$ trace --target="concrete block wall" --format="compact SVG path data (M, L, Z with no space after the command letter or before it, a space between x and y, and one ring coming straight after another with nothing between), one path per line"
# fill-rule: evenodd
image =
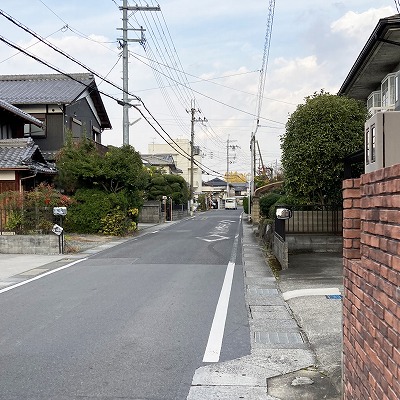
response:
M59 237L53 233L48 235L0 235L0 253L13 254L42 254L46 255L53 254L59 254Z
M276 257L280 264L283 270L288 269L289 263L289 257L288 246L287 242L283 240L277 235L273 235L273 244L272 248L274 256Z
M345 181L343 186L344 208L344 272L343 331L344 335L343 342L343 399L348 400L364 399L395 400L400 399L400 236L400 164L363 175L360 179Z
M164 221L161 211L161 206L159 201L147 201L142 207L139 214L139 225L141 223L140 222L145 223L159 223Z

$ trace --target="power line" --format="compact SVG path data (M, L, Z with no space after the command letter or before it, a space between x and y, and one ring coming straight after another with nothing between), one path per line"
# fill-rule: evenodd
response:
M67 28L67 25L64 26L56 31L52 33L47 36L46 35L46 39L51 36L58 32L62 31ZM10 56L5 59L3 59L0 63L2 63L9 60L10 59L21 53L19 52L17 52ZM39 39L38 41L25 48L25 50L26 50L42 42Z
M91 89L90 86L84 83L72 75L67 73L34 55L28 52L0 35L0 41L17 50L38 62L52 69L60 74L65 76L79 83L89 89ZM178 150L171 145L154 126L150 121L144 114L137 106L132 105L132 107L136 108L143 117L158 135L172 147L179 154L188 159L190 159L190 157L171 137L165 130L142 101L140 102L152 118L167 136L171 139L174 144L184 152L184 155ZM115 101L121 105L122 101L102 91L98 90L99 93ZM195 164L200 167L202 166L206 169L210 169L208 167L200 163ZM209 170L215 173L218 171Z
M191 89L193 92L199 94L199 95L215 102L222 105L240 112L253 117L257 117L256 116L255 114L238 108L230 105L205 94L198 91L194 89ZM263 117L259 116L259 120L260 119L276 123L281 125L285 125L285 123L284 123L270 119ZM163 72L157 70L159 73L167 77L176 83L181 85L181 83L163 73ZM140 61L149 66L149 65L145 63L137 58ZM150 67L153 68L155 67Z
M43 43L57 52L75 63L79 65L103 81L120 90L123 91L121 87L110 81L82 63L60 49L51 43L29 28L24 25L2 10L0 10L0 14L15 25L36 38ZM140 101L140 98L135 95L131 93L127 92L131 96L135 98L136 100Z
M64 23L67 28L79 36L80 36L86 39L97 43L101 45L104 43L116 43L116 41L110 42L100 42L93 39L81 32L72 27L52 9L46 4L41 0L39 0L48 10ZM105 46L104 46L104 47L108 48Z

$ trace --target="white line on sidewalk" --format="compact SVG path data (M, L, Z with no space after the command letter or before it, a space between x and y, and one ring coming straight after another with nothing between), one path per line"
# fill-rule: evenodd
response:
M54 273L70 267L82 261L83 261L87 260L87 256L86 258L80 259L63 266L49 271L35 277L18 283L0 290L0 294L11 290L29 283L33 281L37 280Z
M232 285L235 263L229 261L227 268L216 310L211 328L207 345L203 359L203 362L218 362L219 360L224 332L229 302Z
M310 296L331 295L339 295L341 294L339 289L337 288L317 288L313 289L302 289L284 292L282 295L284 300L288 300L294 298L306 296Z

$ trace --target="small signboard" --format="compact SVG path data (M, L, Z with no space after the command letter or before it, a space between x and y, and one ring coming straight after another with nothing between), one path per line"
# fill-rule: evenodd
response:
M60 226L56 224L55 224L52 229L52 232L58 236L60 236L62 234L63 230L64 229Z
M53 215L58 216L65 216L67 213L67 208L65 207L53 207Z

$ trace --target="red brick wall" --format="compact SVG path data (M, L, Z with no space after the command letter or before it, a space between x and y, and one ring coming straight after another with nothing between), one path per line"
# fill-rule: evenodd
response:
M346 180L343 185L344 209L344 282L343 321L344 347L343 370L344 392L343 396L344 400L370 399L383 400L387 399L396 400L400 398L400 249L400 164L364 175L360 179Z

